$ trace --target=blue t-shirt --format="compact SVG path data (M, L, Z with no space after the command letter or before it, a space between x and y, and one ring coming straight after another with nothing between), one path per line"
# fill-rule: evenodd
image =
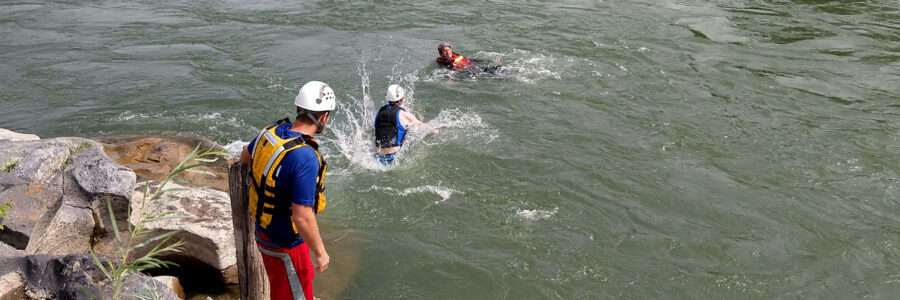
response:
M315 151L310 147L301 147L287 153L275 173L276 199L289 198L292 203L309 206L313 206L316 194L316 180L319 168L319 161ZM275 243L285 248L292 248L303 243L302 237L295 236L290 216L273 216L272 221L266 230L257 225L257 230L262 232ZM276 127L275 133L281 138L286 139L302 136L302 133L290 131L291 123L289 122ZM247 146L252 152L257 142L255 138Z

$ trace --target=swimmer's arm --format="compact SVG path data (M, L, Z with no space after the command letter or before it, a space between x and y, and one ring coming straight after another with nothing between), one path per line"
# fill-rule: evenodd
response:
M406 126L410 124L417 126L422 126L426 125L426 124L418 120L414 115L410 113L405 111L401 111L401 118L405 118L406 122L407 125L403 125ZM430 133L435 134L439 133L439 129L434 129Z
M411 124L416 126L420 126L425 125L425 124L416 118L413 114L406 111L401 111L401 118L403 118L406 120L406 124L404 126Z

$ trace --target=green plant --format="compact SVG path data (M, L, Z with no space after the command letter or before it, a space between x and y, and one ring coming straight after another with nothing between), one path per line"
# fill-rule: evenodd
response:
M92 146L92 143L88 142L89 141L85 141L81 143L76 147L74 148L70 148L71 151L70 152L74 154L80 152L86 148Z
M18 164L19 160L10 160L12 161L8 161L2 168L2 171L5 172L9 172Z
M159 259L159 255L166 252L179 252L183 242L179 241L166 245L179 231L173 231L149 237L151 231L146 229L145 225L150 222L183 218L187 217L165 213L149 214L148 210L151 205L158 205L165 200L163 196L167 193L182 191L187 188L179 188L165 189L168 182L180 182L200 185L203 183L173 177L182 172L190 172L215 175L210 172L194 169L204 164L215 161L220 157L227 156L224 152L213 151L199 152L199 145L176 166L151 194L149 181L145 183L140 205L133 225L128 221L127 237L123 239L119 232L113 211L111 199L107 198L107 206L110 217L119 256L121 263L117 265L110 259L100 259L91 248L90 253L95 263L109 280L105 285L112 285L112 299L119 299L123 281L130 274L154 268L177 266L176 263ZM148 246L155 243L152 249L145 254L137 258L131 257L135 250ZM93 298L96 296L83 289L84 293ZM129 216L133 213L129 206Z
M11 208L11 204L10 203L6 203L2 205L0 205L0 216L6 216L8 213L8 209ZM0 225L0 230L3 230L5 226L1 225Z

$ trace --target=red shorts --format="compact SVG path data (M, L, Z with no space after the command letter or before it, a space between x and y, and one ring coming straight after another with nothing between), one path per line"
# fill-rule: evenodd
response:
M314 270L308 246L305 242L293 248L274 248L264 245L266 243L257 241L270 285L271 300L296 299L301 299L314 300L312 283L314 276ZM264 234L260 232L260 238L267 242L268 238Z

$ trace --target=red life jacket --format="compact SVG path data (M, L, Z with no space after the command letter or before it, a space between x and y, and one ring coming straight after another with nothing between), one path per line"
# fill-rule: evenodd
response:
M452 58L446 58L442 56L436 59L437 62L443 66L449 69L454 69L452 70L460 71L468 68L474 66L474 63L465 57L454 52Z

